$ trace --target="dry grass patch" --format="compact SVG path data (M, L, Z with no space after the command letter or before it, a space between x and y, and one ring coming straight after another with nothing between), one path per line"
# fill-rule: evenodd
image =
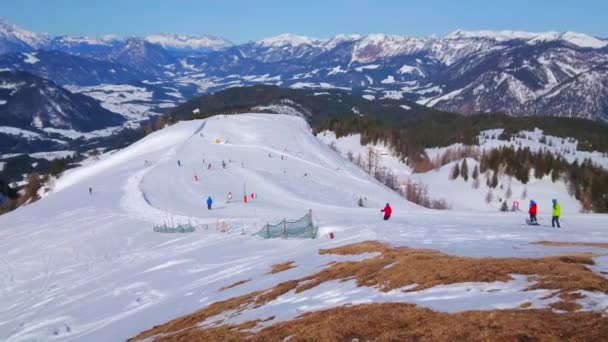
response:
M227 286L222 287L217 291L225 291L225 290L233 288L251 281L253 279L248 279L244 280L238 281L232 284Z
M271 270L270 274L274 274L282 272L296 267L293 261L289 261L287 262L276 264L271 266Z
M548 309L519 311L514 310L476 311L451 314L438 312L408 304L389 303L391 304L374 304L335 308L323 311L308 313L293 321L276 324L248 337L250 341L282 341L289 336L293 336L289 341L372 341L604 341L608 333L608 320L599 314L587 313L557 314Z
M556 341L604 341L608 333L608 319L596 313L582 312L559 314L549 309L537 310L510 310L472 311L452 314L437 312L410 304L388 303L340 307L305 314L295 320L278 323L257 331L248 330L259 321L250 321L237 326L221 326L195 330L179 331L173 334L158 336L154 341L172 342L179 341L251 341L256 342L287 341L293 342L306 341L422 341Z
M585 266L595 264L590 256L560 256L535 259L511 258L469 258L452 256L433 250L423 250L404 247L395 248L373 241L331 249L321 250L320 254L338 254L345 255L377 252L381 255L359 261L337 262L314 274L302 278L281 283L265 291L259 291L213 304L192 314L153 328L138 335L137 340L154 336L161 341L237 341L247 337L262 341L282 340L278 336L297 336L289 341L309 340L321 341L348 340L354 338L382 341L417 339L422 340L447 340L451 336L456 339L507 340L518 340L512 331L523 331L521 336L540 336L542 340L554 340L555 336L572 336L576 340L583 340L599 331L608 337L607 321L592 313L573 313L563 316L553 314L550 309L525 311L487 311L462 313L450 315L403 304L366 305L354 308L339 308L307 314L291 322L276 324L253 334L249 329L259 321L250 321L237 326L223 325L201 329L198 323L222 313L234 316L245 310L261 306L291 291L298 293L332 280L344 281L354 279L359 286L375 287L382 291L388 291L414 284L418 285L408 291L418 291L436 286L470 282L491 282L512 280L511 274L527 275L536 283L527 290L542 289L555 290L561 301L555 304L556 309L567 311L578 310L574 293L582 290L608 292L608 280L592 272ZM576 324L581 324L576 317L587 317L593 322L588 331L572 328ZM569 333L562 321L568 321L573 335ZM443 324L448 321L456 320L457 324ZM430 320L430 325L426 327L426 320ZM437 324L437 331L432 327ZM387 320L378 319L376 315Z
M604 243L582 242L564 242L544 241L541 241L532 243L533 244L556 247L586 247L603 248L608 249L608 243Z

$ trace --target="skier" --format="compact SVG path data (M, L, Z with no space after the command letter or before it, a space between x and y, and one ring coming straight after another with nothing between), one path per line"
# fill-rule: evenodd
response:
M537 205L534 200L531 200L530 203L528 212L530 216L530 223L532 224L536 224L538 223L537 218Z
M92 197L92 191L93 193L92 187L89 187L89 193Z
M181 167L181 160L177 160L177 165Z
M232 198L233 197L231 192L229 192L227 196L227 202L231 202Z
M385 208L380 211L383 212L384 212L384 220L389 220L390 217L392 213L392 210L389 204L390 203L386 203L386 204Z
M226 166L226 165L225 161L222 160L222 166L225 170Z
M206 201L208 209L209 210L211 210L212 204L213 202L211 197L209 195Z
M552 226L553 228L557 223L557 227L560 228L559 218L561 214L561 207L559 203L558 203L556 199L553 199L552 202L553 203Z

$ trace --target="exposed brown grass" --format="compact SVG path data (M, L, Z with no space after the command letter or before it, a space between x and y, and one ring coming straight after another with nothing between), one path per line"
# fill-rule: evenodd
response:
M308 313L293 321L281 323L271 326L251 336L251 341L280 341L289 336L293 336L289 341L385 341L604 341L608 333L608 319L602 317L598 314L586 313L576 313L565 315L556 314L549 310L534 310L518 311L514 310L478 311L451 314L441 313L407 304L374 304L335 308L324 311Z
M296 267L293 261L289 261L287 262L276 264L271 266L271 270L270 274L274 274L282 272Z
M564 242L544 241L540 241L538 242L531 243L540 245L558 247L588 247L603 248L608 249L608 243L588 242Z
M550 309L536 310L532 313L513 311L490 311L461 313L450 315L403 304L366 305L353 308L337 308L326 311L307 314L293 321L274 325L255 333L248 330L259 322L253 321L236 326L221 325L202 329L197 324L220 313L236 315L245 310L263 305L290 291L298 293L317 286L325 281L354 279L359 286L373 286L384 292L413 284L418 285L408 291L416 291L436 286L468 282L508 281L512 279L511 274L527 275L536 282L528 290L539 289L555 290L561 301L554 304L553 308L565 311L573 311L579 309L574 292L582 290L608 292L608 280L594 273L585 266L595 264L589 256L560 256L535 259L505 258L467 258L447 255L437 251L406 248L395 248L373 241L358 244L320 251L321 254L359 254L367 252L379 252L378 256L355 262L340 262L332 264L313 275L281 283L265 291L259 291L213 304L192 314L153 328L138 335L137 340L154 336L161 341L222 341L241 340L246 337L262 341L275 341L294 334L294 340L337 341L355 338L383 341L416 339L421 340L475 339L488 340L517 340L520 333L525 341L529 336L543 340L556 340L560 336L577 340L593 340L594 334L601 332L608 334L608 321L590 313L573 313L563 316L553 314ZM576 317L586 317L593 322L586 330L573 327L577 322ZM443 326L443 319L458 322ZM418 321L431 321L428 326ZM562 321L571 321L567 326Z
M408 304L388 303L340 307L327 310L308 313L292 321L278 323L256 332L249 330L256 322L247 322L237 326L221 326L196 330L180 331L171 335L158 336L155 341L259 341L284 341L289 337L289 342L311 341L502 341L605 341L608 334L608 319L596 313L582 312L559 314L548 309L538 310L508 310L474 311L451 314L438 312Z
M248 279L244 280L238 281L230 285L219 288L218 291L225 291L225 290L233 288L251 281L253 279Z

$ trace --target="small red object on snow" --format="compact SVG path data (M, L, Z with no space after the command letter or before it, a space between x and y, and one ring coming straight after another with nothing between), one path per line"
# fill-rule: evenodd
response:
M247 195L244 195L243 199L245 204L246 202L247 204Z
M196 175L194 175L194 178L197 183L198 181L198 176Z
M332 232L329 233L329 238L332 239L334 239L334 233Z

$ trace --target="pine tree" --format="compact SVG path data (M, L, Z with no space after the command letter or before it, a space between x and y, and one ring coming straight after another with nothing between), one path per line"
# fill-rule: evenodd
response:
M469 177L469 172L468 167L467 160L468 159L464 158L460 169L460 173L463 178L466 181L464 182L468 181Z
M551 176L552 182L556 182L559 178L559 170L558 172L557 168L553 168L552 173L551 171Z
M474 180L478 180L479 174L479 167L480 166L476 165L473 172L472 177Z
M490 187L492 188L496 188L498 185L498 172L495 171L493 174L493 175Z
M460 173L460 168L458 163L455 163L451 173L450 179L453 180L457 179L459 177Z

